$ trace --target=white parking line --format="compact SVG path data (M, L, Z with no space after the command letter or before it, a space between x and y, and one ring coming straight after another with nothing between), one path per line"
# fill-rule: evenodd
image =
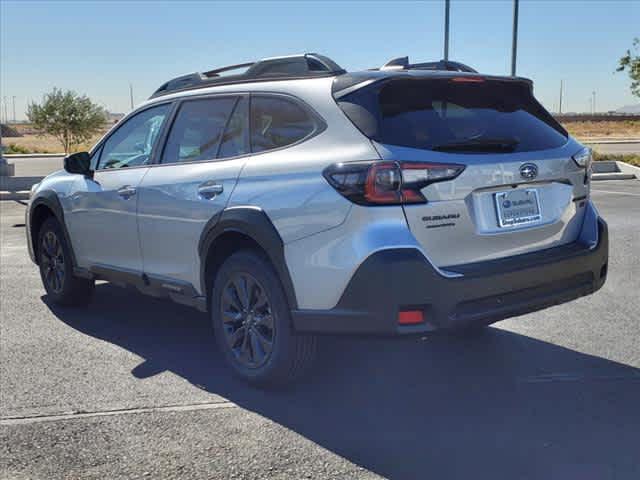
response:
M616 191L600 190L592 189L591 192L594 193L598 192L599 193L606 193L631 196L636 196L640 197L640 194L636 193L620 192Z
M36 415L17 417L6 416L0 418L0 426L29 424L53 421L110 416L128 414L164 412L178 412L232 408L238 407L235 403L226 401L221 402L203 403L183 405L177 405L123 409L110 410L90 412L67 412L51 415Z

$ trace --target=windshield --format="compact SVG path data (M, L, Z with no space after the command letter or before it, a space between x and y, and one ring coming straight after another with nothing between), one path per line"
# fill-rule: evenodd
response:
M500 153L542 150L560 147L567 142L567 133L535 99L531 93L529 85L523 82L491 80L463 77L440 79L395 79L365 87L340 99L339 104L352 121L369 137L382 143L432 150L477 153Z

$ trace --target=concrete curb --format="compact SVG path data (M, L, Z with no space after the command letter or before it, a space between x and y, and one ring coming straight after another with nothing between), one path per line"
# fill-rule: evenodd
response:
M640 168L628 164L624 162L614 161L599 161L593 163L593 173L591 177L593 181L604 180L625 180L640 179Z
M588 144L629 144L640 143L640 139L600 139L594 138L596 139L578 139L581 143Z
M637 167L620 161L616 161L616 163L621 173L628 174L634 175L636 178L640 179L640 167Z
M619 172L615 172L613 173L596 173L592 174L591 181L611 180L632 180L636 178L634 174L627 174Z
M14 201L24 201L29 199L30 191L0 191L0 201L5 201L5 200L9 201L13 200Z
M4 154L3 157L7 159L10 159L14 158L18 159L22 158L26 158L49 157L59 157L63 158L67 155L63 153L36 153L34 154Z
M11 192L26 191L28 192L34 184L38 183L43 180L43 176L23 176L12 177L0 176L0 191L7 191Z

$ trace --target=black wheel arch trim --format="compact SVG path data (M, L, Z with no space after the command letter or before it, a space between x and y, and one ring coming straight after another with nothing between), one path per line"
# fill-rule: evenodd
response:
M32 200L29 210L28 235L29 235L28 244L30 250L33 254L32 258L37 265L38 261L36 244L38 239L34 237L32 230L33 222L33 217L39 206L45 206L51 211L58 222L64 236L64 238L71 253L72 266L77 269L77 263L71 239L65 221L63 208L56 192L52 190L46 190L38 192L38 196Z
M229 207L212 217L206 225L201 235L198 246L198 251L200 259L200 271L201 291L206 295L210 294L206 290L206 258L211 247L215 248L215 242L225 233L233 232L242 234L252 239L264 250L275 269L286 295L290 309L297 309L297 301L293 284L286 262L284 252L284 244L277 230L266 213L261 208L241 206L237 207Z

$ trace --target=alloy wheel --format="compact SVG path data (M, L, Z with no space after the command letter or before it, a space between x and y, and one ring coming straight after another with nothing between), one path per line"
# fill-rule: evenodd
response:
M44 275L44 279L49 289L55 293L60 293L63 289L65 277L65 261L62 246L58 238L55 233L51 231L47 231L42 238L41 253L41 259Z
M269 300L266 291L258 281L251 275L247 273L235 273L222 290L221 313L223 330L226 338L227 344L240 364L249 368L257 368L265 364L271 355L273 349L275 337L275 324Z

